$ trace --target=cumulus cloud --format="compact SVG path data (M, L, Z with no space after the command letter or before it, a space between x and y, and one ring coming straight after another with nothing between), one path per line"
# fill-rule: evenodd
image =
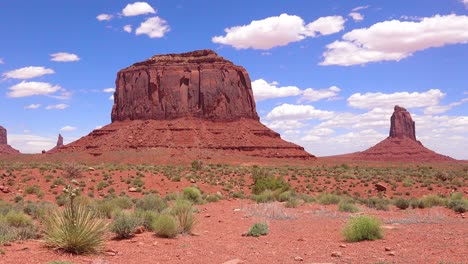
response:
M308 101L313 102L318 101L324 99L332 99L337 98L338 93L342 90L341 89L335 86L331 86L330 88L324 89L316 90L312 88L307 88L309 89L304 90L303 95L300 101Z
M301 105L283 104L276 107L270 111L267 115L267 119L274 120L288 120L309 119L328 119L333 117L333 112L316 109L311 105Z
M363 94L359 93L356 93L350 96L347 100L349 105L354 108L361 109L371 109L379 107L383 105L388 106L399 105L403 106L407 108L419 108L424 107L435 106L439 105L440 100L446 95L438 89L432 89L424 92L398 92L387 94L379 92L380 93L367 93Z
M465 98L461 100L460 101L451 103L447 105L437 105L429 106L424 109L424 113L429 115L438 114L444 113L448 111L454 107L459 106L467 102L468 102L468 98Z
M58 104L54 105L49 105L45 108L48 110L63 110L69 107L69 105L65 104Z
M59 53L50 54L51 58L50 60L52 61L59 62L73 62L78 61L80 60L79 56L78 56L75 54L64 52L57 52Z
M128 33L131 33L132 31L132 26L130 25L125 25L123 28L124 31Z
M265 125L272 129L291 130L297 129L305 126L307 125L297 120L274 120L270 122L265 122Z
M28 66L30 67L26 67L18 69L3 73L3 76L8 79L29 79L55 73L54 70L42 67L34 66Z
M42 105L40 104L30 104L30 105L23 107L26 109L37 109Z
M350 14L349 12L349 16L355 21L362 21L364 18L365 17L361 14L357 12L351 12Z
M464 7L468 8L468 0L459 0L466 6Z
M124 16L135 16L147 14L155 14L156 12L157 11L146 2L136 2L132 4L127 4L125 8L121 11Z
M36 95L49 95L54 93L62 89L60 86L56 85L54 86L48 83L42 82L30 82L22 81L22 82L9 88L9 92L7 93L8 97L17 98L22 97L26 97Z
M252 86L254 97L256 101L260 101L268 99L285 97L301 95L302 91L298 87L292 86L278 87L278 83L276 82L269 83L262 79L259 79L252 82Z
M334 42L326 46L327 50L323 54L324 59L321 65L335 65L348 66L372 62L385 61L398 61L410 56L416 51L453 44L463 44L468 42L468 16L460 16L453 14L444 16L438 15L424 18L419 22L394 20L377 23L368 28L355 29L343 35L342 40Z
M73 131L77 129L76 127L70 126L66 125L68 126L65 126L61 128L60 127L60 131L69 132L69 131Z
M166 33L170 31L170 28L167 22L163 19L159 17L151 17L146 20L140 24L140 26L135 30L136 35L146 34L147 35L151 38L159 38L163 37Z
M102 92L107 93L111 93L115 92L115 88L106 88L102 90L104 91Z
M95 18L99 21L110 21L113 17L113 15L107 14L100 14Z
M340 16L336 16L322 17L306 25L303 19L299 16L284 14L278 16L269 17L261 20L253 20L249 25L236 26L225 29L226 36L216 36L212 38L212 42L232 46L237 49L246 49L250 48L255 49L267 50L275 47L288 45L290 43L300 41L308 37L314 37L318 35L327 35L339 32L344 29L344 25L345 19Z
M112 95L107 99L113 101L114 99L114 95Z
M56 138L50 138L37 135L27 134L9 134L8 137L10 145L16 149L20 150L23 153L39 153L43 150L48 150L53 148L56 144Z

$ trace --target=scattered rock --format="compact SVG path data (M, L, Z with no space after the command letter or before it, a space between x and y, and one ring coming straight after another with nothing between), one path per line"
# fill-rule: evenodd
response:
M375 184L375 189L379 192L386 192L387 188L386 186L380 183L376 183L378 184Z
M342 255L342 253L338 251L336 252L332 252L331 256L334 257L341 257Z
M395 256L396 255L395 251L391 251L387 254L390 256Z
M10 193L10 191L9 187L5 186L0 186L0 188L1 192L6 193Z
M243 261L237 258L236 259L232 259L225 262L222 263L224 264L239 264L244 263Z
M298 256L294 257L294 260L297 261L304 261L304 259L302 257Z
M391 251L391 248L389 247L385 247L384 250L387 251Z
M110 249L108 249L104 251L104 254L108 256L113 256L117 255L118 252L116 250Z
M196 180L192 178L190 180L191 183L196 183Z
M338 247L342 248L346 248L347 246L344 244L342 244Z
M131 187L127 190L130 192L137 192L137 188L133 187Z
M304 238L300 238L296 241L301 241L302 242L306 240Z

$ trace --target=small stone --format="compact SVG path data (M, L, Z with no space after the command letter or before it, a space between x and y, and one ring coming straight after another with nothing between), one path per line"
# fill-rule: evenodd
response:
M243 263L243 261L237 258L236 259L232 259L225 262L222 263L224 264L239 264Z
M158 245L158 242L156 241L151 245L156 246Z
M332 252L331 256L334 257L341 257L342 255L342 253L337 251L338 252Z
M196 183L196 180L192 178L190 180L191 183Z
M95 168L91 167L88 167L88 171L95 171Z
M242 210L238 208L236 208L232 211L237 212Z
M383 248L386 250L384 251L391 251L391 249L392 248L388 247Z
M395 256L396 255L395 251L391 251L387 254L390 256Z
M346 248L347 246L344 244L342 244L338 247L342 248Z
M208 214L207 215L206 213L205 218L210 218L212 216Z
M298 256L294 257L294 260L297 261L304 261L304 259L302 257Z
M304 238L300 238L296 241L301 241L302 242L306 240Z
M127 190L130 192L137 192L137 188L133 187L131 187Z

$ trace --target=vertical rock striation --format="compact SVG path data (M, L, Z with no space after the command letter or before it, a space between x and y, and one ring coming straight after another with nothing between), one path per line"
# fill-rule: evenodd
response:
M391 117L391 123L389 135L392 138L402 138L406 137L415 141L416 141L415 123L412 118L409 112L404 108L397 105L394 108L394 112Z

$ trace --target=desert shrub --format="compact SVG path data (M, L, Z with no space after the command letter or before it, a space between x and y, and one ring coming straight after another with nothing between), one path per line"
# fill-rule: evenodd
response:
M177 218L181 234L182 233L190 233L192 230L196 222L193 212L192 204L188 201L184 200L177 200L171 209L171 213Z
M446 199L443 198L437 195L426 195L428 196L424 196L420 199L424 206L424 208L430 208L434 206L445 206L446 204Z
M359 208L355 205L352 203L348 201L343 201L338 204L338 211L343 212L347 212L354 213L359 212Z
M415 209L416 208L424 208L424 205L422 201L418 199L414 198L411 198L409 201L411 208Z
M203 162L199 160L194 160L191 162L191 166L194 171L198 171L202 169L203 167Z
M36 196L41 197L45 196L44 195L43 191L42 191L38 185L31 185L33 186L29 186L25 188L25 194L36 194Z
M377 218L369 216L356 216L358 217L351 218L346 225L343 230L343 234L346 241L352 242L356 242L366 240L375 240L383 238L383 232L381 226L381 222Z
M36 219L40 219L44 217L51 211L55 209L57 207L53 204L48 202L44 202L36 203L28 201L25 205L23 209L23 212L29 215L33 218Z
M141 219L142 223L141 223L147 230L154 231L153 228L152 223L159 217L159 213L155 211L149 211L137 210L136 213L137 216Z
M286 191L281 193L280 193L278 197L278 201L283 202L285 202L289 200L294 194L292 191Z
M290 196L286 203L285 202L285 207L290 208L294 208L298 207L300 203L299 199L295 196Z
M252 225L246 235L247 236L252 236L257 237L265 235L267 235L269 231L268 225L265 223L256 223Z
M135 208L139 210L143 210L145 211L150 210L158 212L162 212L166 207L167 209L167 204L165 200L162 199L159 195L155 194L147 194L149 195L145 195L142 199L137 200L136 205L135 203Z
M84 166L75 162L70 162L68 163L64 163L62 167L63 170L65 174L65 177L71 179L78 178L82 177L82 173L84 170Z
M341 201L341 197L338 195L329 193L327 194L319 195L318 200L319 203L324 205L337 204Z
M55 199L58 206L62 206L66 205L69 201L69 197L65 194L62 193L62 194L56 196Z
M113 200L114 204L120 208L123 209L130 209L133 207L133 203L130 197L126 196L120 196L114 199Z
M14 234L15 236L15 240L23 240L34 239L38 238L38 234L37 229L34 225L27 225L29 226L24 226L16 228L13 229Z
M82 205L74 205L73 200L77 194L77 189L72 190L69 186L65 189L65 193L70 197L70 203L62 210L52 213L51 216L45 219L45 228L44 232L46 242L48 246L63 250L70 253L79 254L92 253L100 251L104 244L107 226L105 222L97 217L93 211Z
M403 210L407 209L410 205L410 201L407 200L403 198L399 198L394 201L395 206L396 206L401 209Z
M121 209L110 199L104 199L106 200L101 200L97 201L95 205L93 207L96 213L99 217L106 218L110 219L121 211Z
M266 190L277 191L280 193L290 190L290 186L281 176L275 177L271 175L264 169L254 167L252 172L252 176L254 183L252 191L253 194L259 194Z
M390 202L387 200L382 198L376 197L372 197L368 199L367 198L366 203L369 208L372 208L378 210L388 211Z
M183 197L188 200L196 204L201 203L202 199L201 198L201 191L198 189L194 187L187 187L183 189Z
M451 209L455 211L456 212L460 213L464 213L468 211L468 200L450 200L447 206Z
M7 214L3 216L1 220L5 222L8 225L14 227L24 227L33 226L33 224L31 218L27 215L22 212L13 210L12 210L7 213Z
M275 199L274 192L270 190L265 190L259 194L255 195L255 193L252 197L254 201L255 200L258 203L265 203L273 201L275 201Z
M168 238L172 238L176 236L179 233L177 221L175 217L169 214L162 214L153 222L152 227L155 232L158 236Z
M116 238L121 239L129 238L129 237L133 236L137 228L137 227L141 225L143 221L138 217L134 215L127 212L121 212L123 213L118 214L113 221L110 227L110 231L116 234Z
M6 223L2 221L0 221L0 245L10 241L12 241L16 239L16 235L12 227L10 226Z

